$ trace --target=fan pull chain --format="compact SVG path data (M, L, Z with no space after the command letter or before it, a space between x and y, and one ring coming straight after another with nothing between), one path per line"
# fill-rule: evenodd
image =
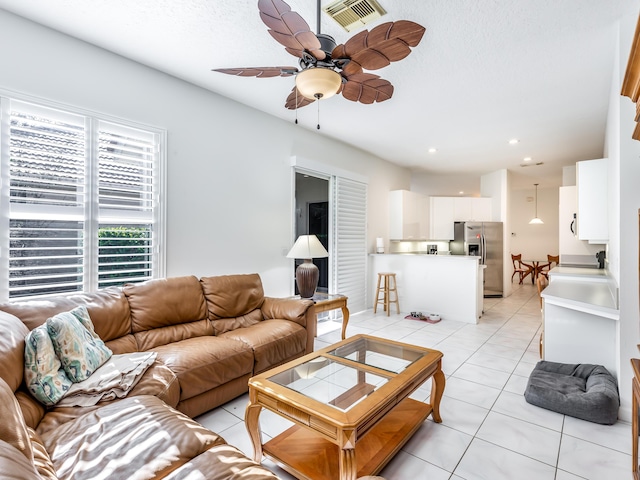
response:
M295 110L295 123L297 126L298 122L297 114L298 106L298 90L296 86L295 91L295 101L296 105Z
M320 130L320 118L319 120L320 114L320 98L318 98L317 103L317 129Z

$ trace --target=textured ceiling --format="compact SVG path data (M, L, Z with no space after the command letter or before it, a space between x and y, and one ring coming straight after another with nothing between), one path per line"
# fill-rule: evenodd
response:
M632 0L378 0L389 14L366 27L407 18L426 27L424 38L408 57L375 72L395 85L394 97L382 104L362 105L337 96L320 103L320 135L335 138L421 173L479 175L507 167L524 183L561 184L561 166L602 156L618 18L638 14L638 1ZM294 65L298 63L268 33L258 14L257 0L0 0L1 8L165 72L293 123L296 113L284 108L284 101L294 84L294 78L240 78L212 72L211 68ZM316 30L316 0L287 0L288 4ZM323 13L320 30L343 43L358 31L347 33ZM316 129L318 110L315 103L298 110L299 128ZM544 162L543 166L520 168L524 157L532 157L532 163ZM507 140L519 137L520 143L511 147ZM426 152L432 146L438 150L436 154Z

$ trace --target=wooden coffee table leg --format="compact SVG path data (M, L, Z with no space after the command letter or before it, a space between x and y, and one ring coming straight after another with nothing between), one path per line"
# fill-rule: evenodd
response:
M439 410L440 402L444 391L445 385L445 378L444 374L441 369L441 360L438 365L438 370L434 374L432 380L432 387L430 399L433 410L432 415L433 420L437 423L441 423L442 421Z
M245 424L253 446L254 451L253 460L258 463L261 463L262 459L262 442L259 424L259 416L262 407L251 399L250 402L245 411ZM253 392L250 392L250 396L253 397Z
M342 437L339 462L340 480L357 480L357 466L355 450L355 431L343 431L341 437Z
M342 336L342 340L344 340L346 335L346 330L349 319L350 314L348 309L345 305L341 307L343 317L342 324L342 330L341 334Z

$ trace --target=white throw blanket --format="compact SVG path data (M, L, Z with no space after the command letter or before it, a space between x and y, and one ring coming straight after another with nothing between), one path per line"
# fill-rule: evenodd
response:
M143 373L153 364L157 356L157 352L136 352L128 354L115 354L88 378L82 382L74 383L63 398L56 405L61 406L91 406L103 401L112 400L125 397L141 378Z

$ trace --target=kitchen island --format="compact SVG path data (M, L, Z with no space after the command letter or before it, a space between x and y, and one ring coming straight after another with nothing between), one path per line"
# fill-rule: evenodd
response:
M398 254L370 254L370 276L369 289L370 307L373 307L377 282L377 273L390 272L396 273L398 295L401 311L407 315L411 312L421 312L425 315L436 312L444 320L451 320L469 323L477 323L482 314L483 304L483 269L479 263L480 257L456 255Z

